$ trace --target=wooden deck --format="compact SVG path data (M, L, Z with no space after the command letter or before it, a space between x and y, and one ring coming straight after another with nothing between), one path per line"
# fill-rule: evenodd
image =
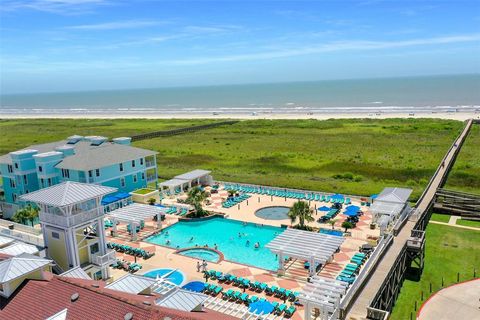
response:
M369 279L361 291L351 309L347 314L346 319L356 320L367 319L367 308L379 290L397 258L404 247L411 234L411 231L415 228L416 221L407 221L399 233L394 239L394 241L376 268L373 275ZM463 131L449 150L436 172L423 196L417 205L418 212L423 215L433 200L435 196L437 189L442 186L450 169L454 162L457 154L469 132L473 120L469 120L466 125Z

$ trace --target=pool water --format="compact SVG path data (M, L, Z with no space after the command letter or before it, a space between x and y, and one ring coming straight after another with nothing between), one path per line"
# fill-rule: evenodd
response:
M281 220L288 219L288 213L291 209L289 207L281 206L273 206L271 207L267 207L260 209L255 212L255 215L260 218L268 220Z
M157 278L157 276L161 277L173 271L166 279L173 283L177 285L181 285L184 281L185 277L182 272L181 272L177 270L165 268L166 269L155 269L148 272L144 274L144 276L152 278Z
M264 246L282 232L282 228L267 226L262 226L230 219L217 218L207 220L191 222L178 222L164 229L158 234L148 238L146 241L157 244L174 248L187 248L195 246L203 246L206 244L212 248L216 245L223 254L226 260L274 271L278 268L278 261L275 255L270 250L265 248ZM260 248L255 248L254 243L260 242Z
M343 236L343 232L338 230L334 230L321 228L319 231L319 233L331 235L338 236Z
M204 260L217 263L220 259L220 255L216 252L212 250L204 249L188 249L190 250L183 251L178 253L178 254L194 258L201 260Z

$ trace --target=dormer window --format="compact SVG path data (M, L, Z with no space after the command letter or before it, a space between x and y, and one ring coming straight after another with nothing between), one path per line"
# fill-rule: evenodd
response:
M132 160L132 168L135 167L135 160Z

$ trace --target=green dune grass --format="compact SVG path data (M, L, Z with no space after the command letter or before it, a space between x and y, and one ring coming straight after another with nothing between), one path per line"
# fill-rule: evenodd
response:
M362 195L377 193L387 186L400 186L414 188L412 200L419 196L450 145L463 127L463 122L444 120L420 119L388 119L384 120L366 119L320 120L250 120L227 126L175 136L158 138L135 142L136 146L158 151L159 176L165 179L196 168L212 169L214 178L222 180ZM73 134L88 135L104 135L110 137L125 136L158 130L163 130L208 123L215 120L149 120L141 119L119 120L47 120L0 120L1 137L0 144L0 153L3 154L32 144L58 140Z

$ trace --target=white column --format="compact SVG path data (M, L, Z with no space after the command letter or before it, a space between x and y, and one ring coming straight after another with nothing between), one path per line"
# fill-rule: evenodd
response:
M115 237L117 234L117 222L115 218L110 218L110 220L111 220L113 224L112 229L113 227L113 236Z
M311 319L311 307L309 302L306 302L305 306L304 304L304 319L309 319L307 320Z
M278 274L283 275L285 271L284 268L284 259L283 252L279 252L278 254L279 264L278 270Z
M161 214L159 211L157 214L157 229L161 229L162 227Z
M137 240L136 227L136 223L132 223L130 224L131 228L132 236L132 241L136 241Z
M315 261L313 256L311 256L310 259L309 275L312 276L315 274L315 269L316 271L315 265Z
M79 259L77 243L76 239L75 230L74 228L70 228L66 230L66 231L68 239L68 244L67 244L69 248L71 259L70 263L68 264L72 264L74 268L80 264L80 259Z
M106 252L106 245L105 232L104 221L103 217L101 217L97 219L97 228L99 240L100 254L100 255L104 255Z

